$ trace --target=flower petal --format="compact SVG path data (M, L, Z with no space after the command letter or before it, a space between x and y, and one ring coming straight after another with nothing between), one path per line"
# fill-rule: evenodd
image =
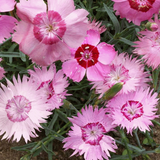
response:
M29 56L30 56L30 57L33 61L42 66L47 66L58 60L64 61L64 60L68 59L70 55L70 51L68 47L63 42L59 41L58 43L51 45L46 45L42 43L39 43L32 51Z
M79 65L75 59L71 59L73 60L69 60L63 63L62 68L63 72L70 78L74 81L79 82L82 80L85 74L85 69Z
M114 58L116 54L116 52L113 46L108 44L104 42L103 42L99 44L98 45L97 47L100 54L99 53L99 58L98 59L101 63L106 64L110 64Z
M66 17L66 16L75 10L74 1L72 0L48 0L48 10L52 10L56 11L60 14L62 18Z
M4 0L0 0L0 12L5 12L10 11L14 9L14 6L16 2L13 0L6 0L8 1Z
M11 37L11 34L9 34L14 32L14 29L13 29L15 25L15 23L18 21L13 17L5 15L0 15L0 43L1 43L6 40L3 38L7 38Z
M100 35L98 31L92 30L88 30L87 32L87 36L84 41L83 44L89 44L94 46L98 46L97 45L100 41Z
M17 14L21 20L29 21L33 22L33 18L39 13L44 12L46 12L46 5L43 0L36 0L36 4L34 0L27 0L29 1L24 0L20 0L20 3L17 3Z
M95 64L95 65L88 68L87 69L87 77L89 81L99 81L104 80L104 75L108 74L110 72L110 68L109 65L104 65L98 62L98 63Z
M78 9L74 11L65 18L66 27L66 31L63 37L63 39L68 46L74 48L79 47L81 45L85 38L87 31L87 27L88 25L86 21L87 19L88 12L86 10L82 9Z

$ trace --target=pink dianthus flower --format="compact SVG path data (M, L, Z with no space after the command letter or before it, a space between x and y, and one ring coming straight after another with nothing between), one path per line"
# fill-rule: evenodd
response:
M70 51L68 47L76 47L80 45L83 41L86 35L87 27L88 26L87 22L87 18L88 12L83 9L75 9L74 2L73 0L47 0L48 5L47 6L43 0L36 0L36 4L34 0L20 0L20 3L17 3L17 14L21 20L15 28L16 32L13 36L13 41L17 42L20 46L20 50L24 53L28 55L33 61L42 66L47 66L58 60L62 60L63 61L69 58L70 54Z
M101 81L96 81L91 83L94 84L92 88L96 88L96 92L102 95L109 89L114 85L117 83L123 83L123 87L119 93L127 93L131 91L135 91L137 87L139 87L141 86L145 88L148 87L147 81L148 82L150 81L148 73L144 71L144 66L141 62L141 61L136 59L136 58L129 57L127 54L123 53L116 55L114 59L110 65L110 70L109 74L108 71L103 75L104 77L105 78Z
M123 128L124 130L126 127L128 133L132 134L132 131L137 128L144 132L150 130L149 126L152 125L153 125L151 121L159 116L155 115L157 110L156 107L156 106L158 103L157 93L152 94L152 92L149 92L149 88L145 90L143 88L139 88L135 91L133 91L127 94L122 94L118 95L110 100L107 105L110 115L112 115L113 120L113 124L115 124Z
M69 60L64 62L62 66L62 68L65 74L74 81L76 81L78 82L82 80L86 72L87 79L90 81L96 80L95 81L104 79L103 78L103 75L102 75L104 71L107 72L109 68L108 66L114 58L116 53L113 46L108 44L104 42L99 43L100 41L100 34L98 31L92 30L88 30L87 35L87 36L82 44L82 45L75 49L72 48L71 50L72 54L72 58Z
M153 68L154 69L158 68L160 65L160 51L159 53L160 47L160 20L159 20L157 15L155 16L155 20L154 22L158 25L158 29L155 31L151 31L147 30L139 32L140 36L138 37L139 39L139 41L133 42L137 45L134 45L135 48L133 52L139 55L143 55L143 57L142 57L145 61L145 62L148 66Z
M113 138L105 134L108 132L114 129L114 125L110 124L112 123L112 119L106 114L105 113L105 109L102 108L98 110L98 108L93 109L93 108L90 104L88 108L86 105L86 109L82 109L82 114L80 113L77 114L77 118L75 115L73 118L69 118L73 125L71 128L72 130L68 132L69 137L66 138L62 141L65 143L63 147L66 149L71 149L75 150L73 154L70 156L72 156L78 153L81 155L84 154L84 156L85 160L101 160L104 158L108 160L108 157L110 157L110 155L109 151L114 152L117 147Z
M45 119L51 114L49 111L45 111L48 106L48 105L45 98L41 98L40 95L41 95L41 91L37 90L36 86L24 76L22 81L18 75L18 80L16 80L14 76L12 84L8 79L7 82L7 87L2 84L1 83L2 88L0 88L0 135L3 135L3 139L9 139L9 140L13 138L13 141L17 140L17 142L23 137L26 143L30 138L31 137L36 137L39 135L37 135L35 130L39 130L39 128L42 128L40 124L41 123L45 123L46 121Z
M111 0L115 2L114 6L114 10L116 10L116 15L120 15L121 18L126 18L130 23L131 21L135 24L139 26L142 21L149 20L153 15L154 14L159 12L160 4L160 0Z
M45 97L46 98L46 102L48 105L48 106L47 110L51 110L50 111L56 108L59 108L62 104L63 106L63 99L65 99L67 94L67 90L64 88L68 87L69 84L67 80L67 77L65 77L63 72L64 71L60 70L56 73L56 69L55 65L51 65L49 69L47 71L47 67L42 67L42 69L38 68L34 68L35 71L31 70L29 70L30 78L34 83L37 87L38 88L36 89L41 91L41 97Z

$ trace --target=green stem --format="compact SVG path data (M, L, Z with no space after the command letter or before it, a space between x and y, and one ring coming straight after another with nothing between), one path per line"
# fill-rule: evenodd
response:
M132 132L134 133L138 146L141 148L139 149L143 149L143 147L141 146L139 138L137 133L137 129Z
M128 154L129 160L132 160L131 151L128 146L128 144L126 136L123 129L119 129L120 135L121 133L122 141L123 141Z
M148 140L149 144L151 144L152 147L153 140L149 132L147 130L145 134Z
M153 123L159 126L160 126L160 123L155 120L152 120Z

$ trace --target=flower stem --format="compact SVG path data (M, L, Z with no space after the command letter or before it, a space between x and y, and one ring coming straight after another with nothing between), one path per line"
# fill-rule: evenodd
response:
M132 132L134 133L138 146L141 148L139 149L143 149L143 147L141 146L139 138L137 133L137 129Z
M132 160L131 151L128 146L128 144L126 136L123 129L119 129L120 135L121 133L122 141L124 144L127 151L129 160Z

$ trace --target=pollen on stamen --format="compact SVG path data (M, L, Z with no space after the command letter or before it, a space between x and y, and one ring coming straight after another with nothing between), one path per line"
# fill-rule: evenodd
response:
M82 58L78 61L82 61L83 60L83 56Z
M89 46L86 46L85 49L89 49Z

